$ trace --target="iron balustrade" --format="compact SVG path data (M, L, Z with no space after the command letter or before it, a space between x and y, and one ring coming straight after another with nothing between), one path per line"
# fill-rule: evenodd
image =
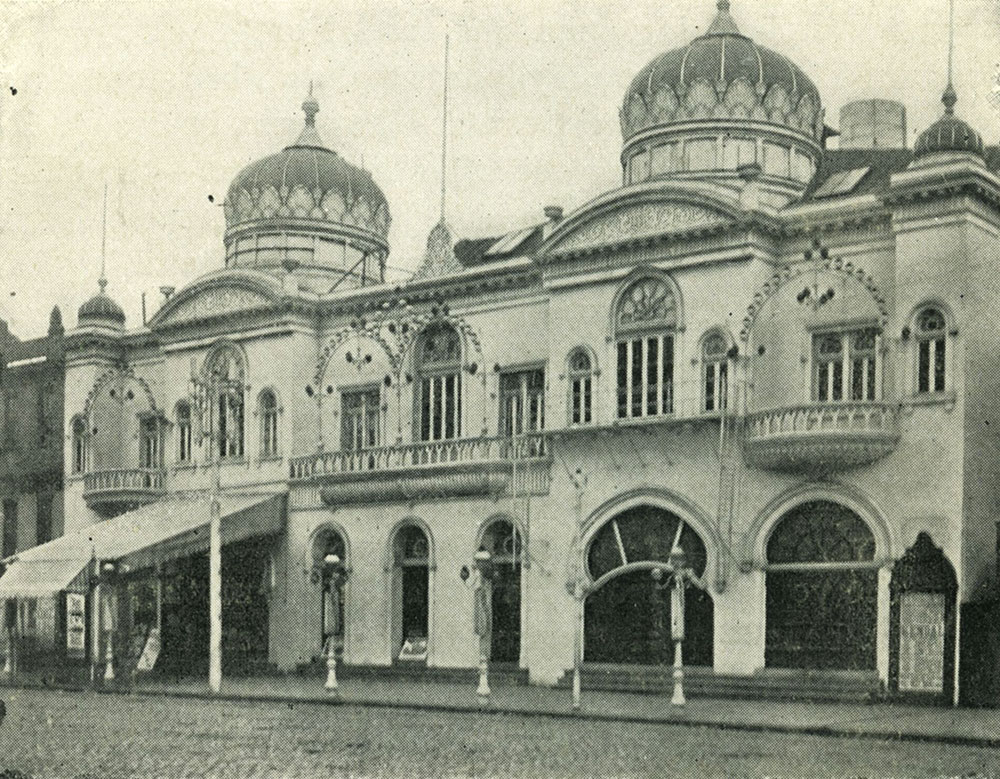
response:
M446 465L463 465L540 460L547 458L549 450L546 434L539 432L518 435L514 437L484 437L453 439L352 450L326 452L292 459L290 463L290 477L295 480L325 475L367 471L383 471L413 469Z
M836 402L820 404L805 404L755 412L748 415L746 425L746 440L751 442L776 438L786 438L794 436L814 436L826 433L839 434L857 433L864 434L882 433L893 436L898 434L898 419L896 407L888 404L876 402Z
M117 469L87 472L84 476L84 495L92 495L111 492L153 492L160 493L165 492L165 471L161 469L137 468L139 469Z

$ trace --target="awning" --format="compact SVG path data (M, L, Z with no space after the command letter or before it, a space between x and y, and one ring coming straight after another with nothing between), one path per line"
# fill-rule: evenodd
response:
M92 559L120 561L134 570L151 567L158 563L191 555L209 549L210 498L202 494L169 496L113 519L88 526L17 554L0 580L0 598L50 596L64 590L85 591L87 585L88 565ZM221 531L223 545L278 532L284 528L284 494L259 495L224 495L220 497Z

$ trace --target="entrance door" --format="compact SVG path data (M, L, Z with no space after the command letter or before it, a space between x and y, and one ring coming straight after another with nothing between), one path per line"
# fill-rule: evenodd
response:
M520 658L521 630L521 545L520 536L511 521L503 519L491 522L483 534L482 545L490 554L494 567L492 586L492 609L491 660L502 662L517 663Z
M671 549L677 538L695 575L703 576L708 556L704 544L692 528L675 515L658 507L643 505L622 512L599 529L588 546L587 563L590 576L594 581L611 574L603 585L586 598L584 610L584 661L591 662L648 665L672 663L670 592L652 577L656 562L666 567ZM713 661L713 602L708 594L694 587L688 587L685 610L686 636L683 647L684 661L686 665L711 665ZM632 563L644 563L642 567L627 569L614 576L616 571Z
M394 641L393 658L405 661L425 661L427 656L430 606L430 593L429 544L426 534L416 525L407 525L399 530L394 541L395 564L393 582L394 598L393 637Z
M768 541L767 558L769 565L782 565L782 570L769 570L767 576L765 665L773 667L806 669L868 670L876 668L877 571L871 564L875 554L874 536L864 521L848 508L828 501L812 501L794 508L781 519ZM832 571L826 563L838 563L840 567Z

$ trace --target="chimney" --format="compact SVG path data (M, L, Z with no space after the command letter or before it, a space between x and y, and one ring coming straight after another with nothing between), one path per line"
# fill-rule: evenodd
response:
M906 118L905 107L899 102L882 99L868 99L850 102L842 107L840 114L840 126L839 149L906 148Z

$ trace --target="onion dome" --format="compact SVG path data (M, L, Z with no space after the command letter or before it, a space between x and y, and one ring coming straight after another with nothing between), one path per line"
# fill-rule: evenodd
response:
M252 163L237 175L230 186L224 204L226 228L227 265L277 266L291 258L307 268L330 268L330 258L340 253L335 267L343 270L345 247L366 254L374 253L384 255L388 250L387 238L390 218L387 200L369 172L349 163L324 144L317 130L315 120L320 107L311 93L301 106L305 115L305 125L297 140L279 152ZM339 245L334 251L317 248L316 238Z
M768 174L771 166L774 175L808 181L819 158L824 136L823 114L819 92L808 76L786 57L762 46L740 32L730 11L729 0L719 0L717 14L707 31L689 44L656 57L636 75L626 93L620 115L625 150L622 161L628 162L636 145L646 145L648 139L667 140L667 136L690 135L695 132L705 139L705 128L726 129L717 138L721 150L723 140L741 132L754 142L762 136L789 138L792 142L782 142L783 152L775 150L769 167L767 159L757 159L763 152L747 147L720 160L721 151L699 150L693 155L679 147L672 151L673 160L652 161L652 175L697 170L714 170L756 163ZM793 149L799 149L807 159L796 163Z
M982 157L984 153L984 144L981 135L967 123L954 115L954 107L959 99L950 81L942 95L942 102L945 106L944 115L922 133L918 138L914 148L914 157L918 158L937 152L962 152L971 153Z
M99 293L82 304L78 311L78 326L102 326L120 330L124 328L125 315L121 306L104 292L108 281L102 277L99 281Z

